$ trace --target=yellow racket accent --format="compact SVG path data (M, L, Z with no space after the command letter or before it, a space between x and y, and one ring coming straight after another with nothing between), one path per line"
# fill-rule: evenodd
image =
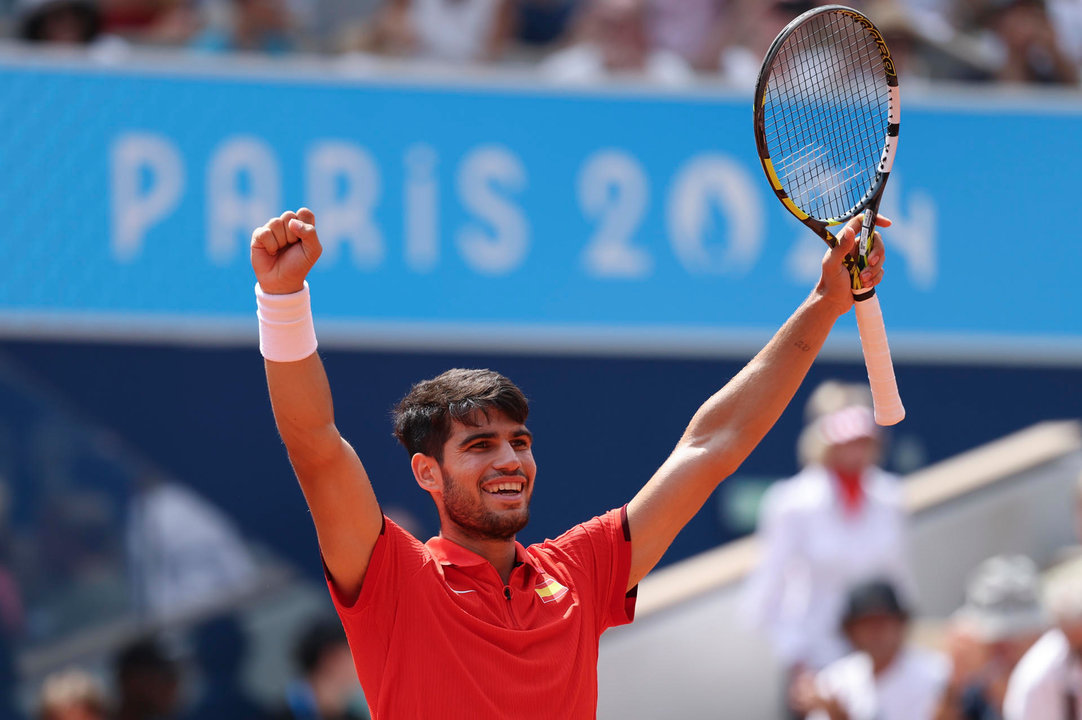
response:
M775 171L771 160L768 156L762 159L762 162L770 183L773 188L777 191L782 190L782 185Z
M791 199L786 196L781 196L780 198L784 205L795 215L801 220L808 219L809 215L799 208Z

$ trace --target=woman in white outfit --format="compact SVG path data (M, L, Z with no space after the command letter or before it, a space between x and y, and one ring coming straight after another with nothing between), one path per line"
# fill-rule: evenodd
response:
M796 477L775 484L766 494L760 512L758 531L762 552L760 561L749 580L745 598L752 620L768 634L774 653L793 681L804 673L817 671L849 652L849 646L841 631L841 619L849 589L873 578L883 578L899 589L906 604L913 602L913 579L906 558L906 522L899 479L876 466L882 444L870 408L851 402L811 420L801 440L801 453L807 465Z

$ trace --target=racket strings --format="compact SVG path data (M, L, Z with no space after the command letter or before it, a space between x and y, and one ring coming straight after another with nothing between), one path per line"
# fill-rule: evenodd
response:
M836 147L847 142L839 123L819 123L817 130L824 136L823 149L814 158L806 152L794 156L796 163L783 163L788 171L798 171L800 182L796 185L815 192L820 199L834 197L861 177L864 169L854 161L840 165L837 151L830 158L829 168L823 161L827 156L826 147ZM808 61L798 67L797 75L821 97L832 99L839 105L832 112L836 118L855 89L860 98L867 94L867 87L850 88L843 82L844 78L837 72L808 72L808 67L837 68L841 59L838 54L845 51L836 42L839 35L837 17L833 17L830 30L835 42L824 42L814 33L809 33L797 46L796 59ZM792 120L787 124L786 131L791 133L805 129L805 124L797 122L802 116L798 113L786 113ZM866 133L857 132L855 140L866 144ZM863 63L862 72L868 69L867 63ZM856 72L855 77L860 78L862 73ZM839 213L828 211L831 216Z
M889 95L882 59L876 41L862 25L840 13L824 13L794 32L781 47L774 62L764 98L764 134L775 171L791 200L811 216L824 220L843 219L861 205L874 186L886 136Z

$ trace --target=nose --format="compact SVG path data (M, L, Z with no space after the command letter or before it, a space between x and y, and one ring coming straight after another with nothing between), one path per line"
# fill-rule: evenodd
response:
M505 473L510 473L521 469L522 464L517 451L509 442L503 442L500 447L499 452L493 464L494 468Z

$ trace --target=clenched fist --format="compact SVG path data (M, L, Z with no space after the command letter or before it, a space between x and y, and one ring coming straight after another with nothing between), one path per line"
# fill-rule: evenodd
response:
M305 207L295 212L288 211L268 222L253 232L251 243L251 264L264 294L285 294L300 291L308 273L321 254L322 250L315 227L315 217L313 212Z

